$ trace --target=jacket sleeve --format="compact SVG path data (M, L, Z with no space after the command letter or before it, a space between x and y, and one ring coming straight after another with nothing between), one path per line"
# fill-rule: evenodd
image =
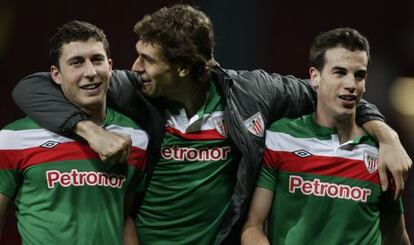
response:
M88 119L88 116L77 107L69 102L65 97L59 87L52 80L50 73L44 72L30 75L21 80L15 87L13 91L13 97L17 105L30 117L43 127L59 134L66 134L71 132L76 124L82 120ZM108 92L108 101L111 101L110 106L132 117L136 113L130 106L130 100L135 97L135 87L133 83L138 81L129 81L129 77L125 71L113 71L110 88Z
M35 73L24 78L14 87L12 95L16 103L23 111L25 113L43 127L57 133L66 133L71 132L74 125L81 120L87 119L87 115L83 114L77 107L67 101L60 89L52 80L50 73L45 72L41 73Z
M290 117L292 118L313 112L316 108L317 98L316 93L308 80L304 79L299 79L293 76L282 76L278 74L269 74L263 71L259 70L258 73L261 81L258 82L262 88L262 94L266 94L266 97L263 97L264 102L263 103L267 105L270 117L270 122L274 121L283 117ZM356 121L360 125L370 120L384 120L383 115L378 110L375 105L371 104L364 100L361 100L357 107L357 117Z

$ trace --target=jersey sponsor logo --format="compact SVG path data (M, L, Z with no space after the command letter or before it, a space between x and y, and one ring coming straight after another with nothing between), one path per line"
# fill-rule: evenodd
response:
M366 188L354 187L348 185L325 182L321 182L320 179L315 178L313 181L305 180L304 181L302 177L294 175L289 176L289 193L296 193L297 189L301 193L305 195L311 195L316 196L323 197L327 196L331 198L343 199L352 200L358 202L367 202L367 197L371 195L371 190Z
M371 174L377 170L378 168L378 155L369 151L364 151L364 160L365 166L370 174Z
M217 116L210 119L212 120L212 121L218 133L219 133L223 136L227 138L228 136L228 132L227 127L224 121L224 117L222 116Z
M257 136L262 137L263 137L264 133L264 121L262 116L260 112L258 112L252 116L246 120L245 119L244 123L249 132Z
M49 189L53 188L58 184L63 187L76 186L102 186L121 189L123 185L126 180L126 176L122 175L114 174L110 174L102 172L95 172L91 171L85 172L79 171L75 169L72 169L71 172L61 172L57 170L52 170L46 171L46 175L47 185Z
M53 141L48 141L46 142L41 145L40 146L40 147L45 148L53 148L60 144L59 142Z
M231 149L230 146L219 147L205 148L200 149L187 147L179 147L176 146L172 147L168 147L162 148L161 153L162 157L167 160L172 160L170 159L181 161L185 160L192 161L215 161L224 160L228 159L228 156Z
M313 155L309 152L303 149L295 151L292 153L296 155L299 157L303 158L312 156Z

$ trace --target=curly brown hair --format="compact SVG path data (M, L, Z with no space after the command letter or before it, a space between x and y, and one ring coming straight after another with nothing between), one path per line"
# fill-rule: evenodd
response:
M181 65L190 69L191 74L195 79L208 73L211 65L214 61L213 57L214 37L212 24L208 16L201 11L189 5L178 4L170 7L165 7L149 15L147 15L141 20L137 22L134 28L134 32L139 36L139 40L155 44L160 46L164 57L168 62Z

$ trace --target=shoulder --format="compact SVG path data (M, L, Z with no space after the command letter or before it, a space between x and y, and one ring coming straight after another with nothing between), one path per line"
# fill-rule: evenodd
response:
M137 129L141 129L141 127L133 120L129 117L119 112L114 110L111 108L107 108L107 114L104 123L106 125L117 125L123 127L127 127Z
M315 137L320 134L315 131L310 122L312 119L312 114L308 114L310 115L306 115L296 118L283 118L272 123L269 127L266 132L267 136L277 134L289 135L295 138L311 138ZM324 132L324 136L328 137L328 132ZM322 136L317 136L320 137Z
M15 121L5 126L0 132L0 149L17 149L30 147L34 145L38 146L45 142L48 139L55 135L54 133L41 127L30 118L26 117Z
M282 76L276 73L271 74L261 69L254 70L248 71L250 70L240 70L222 69L222 70L228 77L236 82L248 82L249 84L253 84L250 82L255 81L259 82L261 81L281 79L283 77Z
M270 125L269 130L276 131L281 131L285 130L289 128L296 129L301 128L305 128L306 126L306 122L311 115L307 115L296 118L287 118L287 117L279 119L280 120L275 121Z
M17 131L21 130L38 129L42 129L37 123L30 118L29 117L25 117L17 120L11 123L10 123L3 128L3 130L8 130Z

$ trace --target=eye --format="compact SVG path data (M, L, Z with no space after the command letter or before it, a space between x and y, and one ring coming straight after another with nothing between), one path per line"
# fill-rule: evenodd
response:
M147 63L152 64L156 62L156 60L150 56L149 56L145 54L141 54L139 57L143 60L144 63Z
M153 59L146 57L144 57L143 60L147 63L151 64L155 62Z
M105 61L105 57L100 55L99 56L95 56L91 58L91 62L94 64L98 65L103 63Z
M69 65L73 66L77 66L82 64L83 63L79 60L73 60L69 62Z
M102 64L104 61L104 59L95 59L91 61L95 64Z
M346 72L342 70L338 70L334 71L334 74L338 76L345 76L346 74Z
M357 72L355 75L355 79L358 81L362 81L363 80L366 78L366 72Z

